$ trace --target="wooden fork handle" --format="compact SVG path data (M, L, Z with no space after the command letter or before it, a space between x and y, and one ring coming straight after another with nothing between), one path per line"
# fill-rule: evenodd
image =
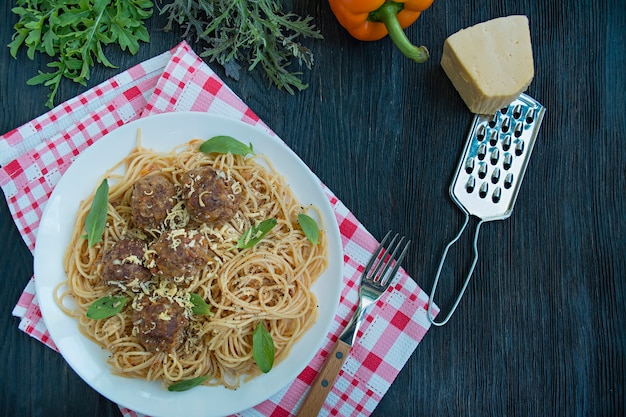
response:
M328 394L332 388L335 380L343 364L349 353L351 346L343 341L339 340L330 353L324 365L316 378L297 415L299 417L317 417L325 401Z

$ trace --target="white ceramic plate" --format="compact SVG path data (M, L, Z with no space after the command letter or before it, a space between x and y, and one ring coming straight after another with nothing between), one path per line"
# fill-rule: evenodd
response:
M65 359L81 378L102 395L124 407L153 416L225 416L251 407L267 399L291 382L313 358L329 331L338 305L342 280L342 253L341 240L335 216L317 178L295 153L283 143L260 129L242 122L202 113L185 112L164 114L143 118L123 126L108 134L82 153L62 177L47 204L38 230L34 260L34 269L37 294L44 320L53 339ZM218 387L198 387L185 392L169 392L158 382L148 383L140 379L126 378L113 375L106 359L108 353L79 333L77 320L65 315L58 307L52 296L56 285L66 279L62 261L70 236L79 202L95 189L102 174L122 159L135 147L138 129L141 129L142 145L157 151L169 151L176 145L194 138L207 139L216 135L229 135L247 143L252 143L256 153L268 155L279 174L283 175L302 204L314 204L320 209L329 243L329 263L327 269L314 285L313 290L318 298L319 318L315 324L292 349L289 355L268 373L260 376L234 390Z

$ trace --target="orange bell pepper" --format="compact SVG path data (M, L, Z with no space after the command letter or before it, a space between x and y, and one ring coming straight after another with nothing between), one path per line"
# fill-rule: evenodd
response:
M428 49L424 46L414 46L402 30L415 22L422 12L432 5L433 0L329 0L329 4L338 21L354 38L365 41L373 41L381 39L388 34L392 40L404 55L416 62L425 62L429 56Z

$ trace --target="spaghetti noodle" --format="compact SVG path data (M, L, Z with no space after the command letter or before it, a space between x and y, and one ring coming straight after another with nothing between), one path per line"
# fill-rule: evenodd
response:
M327 267L327 238L321 230L318 244L310 243L297 220L299 214L317 208L301 206L282 177L275 172L269 160L261 155L246 157L238 155L199 152L200 141L195 140L165 153L156 153L138 145L126 158L104 175L110 183L106 226L101 241L90 248L83 234L85 219L92 205L93 195L81 203L64 260L67 279L55 292L56 301L66 314L77 316L81 333L111 352L107 360L116 374L162 382L164 386L208 375L204 385L221 385L232 389L261 373L253 358L253 333L256 325L264 325L273 339L276 362L286 357L295 342L313 325L317 317L317 303L310 287ZM101 320L88 319L86 312L90 305L105 296L122 296L130 300L119 313ZM238 241L245 231L262 221L276 218L276 225L254 247L238 248ZM210 306L210 315L193 314L192 295L199 296ZM210 204L221 215L203 218L187 209L193 205L198 209ZM201 175L208 175L210 188L219 183L227 192L203 188L200 183ZM152 198L138 203L137 188L146 196L156 193ZM218 205L220 199L233 210L225 215ZM164 218L155 220L162 206L168 206ZM156 223L142 221L151 216ZM148 177L149 185L139 186ZM142 212L143 220L138 220L138 212ZM70 298L76 306L68 306Z

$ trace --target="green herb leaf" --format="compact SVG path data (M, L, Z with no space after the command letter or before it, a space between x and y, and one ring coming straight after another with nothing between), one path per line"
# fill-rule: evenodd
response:
M18 29L14 34L12 38L12 42L7 46L10 48L10 52L13 58L16 58L19 47L23 44L29 33L28 29Z
M118 44L120 48L134 54L138 51L139 41L148 42L149 36L144 21L152 15L154 6L153 1L143 0L111 1L107 0L71 0L63 1L41 0L16 0L17 6L11 11L20 18L15 25L12 41L8 46L12 56L16 58L19 48L25 48L28 59L34 60L36 53L46 54L56 59L47 66L53 70L48 72L46 77L34 77L29 80L29 84L43 84L51 89L46 103L47 107L53 107L56 93L62 79L67 78L84 86L90 77L91 69L97 62L109 67L115 67L106 57L104 53L105 47L110 44Z
M168 391L175 392L180 392L185 391L200 385L210 377L206 375L190 379L177 382L168 386Z
M87 309L86 316L91 319L98 320L108 318L114 316L120 312L128 302L129 298L124 296L105 296L93 302Z
M263 221L257 225L253 226L244 232L237 243L236 247L242 249L251 247L255 245L260 242L271 229L277 224L277 219L271 218Z
M210 309L210 305L206 303L204 299L199 295L195 293L190 293L190 300L193 305L192 309L192 313L198 315L212 315Z
M230 136L215 136L201 144L199 148L200 151L207 154L214 153L240 155L245 156L249 154L254 154L252 144L247 145Z
M305 235L313 245L317 245L319 242L319 229L317 224L314 219L309 216L305 214L298 214L298 221Z
M253 357L260 370L265 373L269 372L273 368L275 350L274 343L271 335L262 322L259 322L256 327L253 333Z
M106 223L108 204L108 194L109 188L107 180L105 178L97 189L89 212L85 219L85 229L87 233L88 245L91 248L94 244L102 241L102 236Z
M323 37L312 22L312 16L302 17L283 9L285 2L274 0L173 0L161 8L161 14L167 14L168 22L164 29L168 32L175 24L184 29L183 38L188 39L195 38L207 48L200 54L211 62L216 61L225 68L227 76L238 80L241 66L251 71L260 66L270 81L280 89L284 88L289 93L294 94L294 90L305 90L308 85L302 82L299 71L292 71L290 66L293 62L311 69L314 62L313 52L300 41L305 38L322 39Z

